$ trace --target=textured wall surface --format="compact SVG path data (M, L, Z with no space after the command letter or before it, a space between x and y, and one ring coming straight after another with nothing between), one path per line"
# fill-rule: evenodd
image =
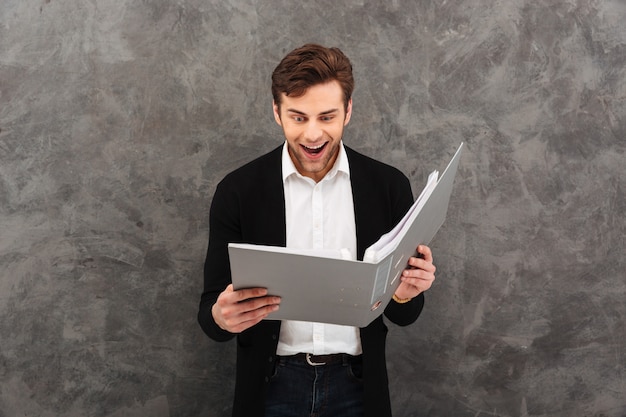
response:
M269 75L283 54L309 40L341 47L352 59L356 74L355 114L345 136L346 144L403 169L419 192L429 171L442 168L462 140L466 142L447 222L433 242L438 273L422 317L410 328L390 328L388 359L393 403L396 416L626 416L626 194L626 3L622 0L468 0L464 1L366 0L295 2L284 0L118 0L109 2L69 0L1 0L0 9L0 416L140 417L228 416L232 402L235 343L216 344L204 336L195 321L208 233L208 209L215 186L225 173L281 143L281 132L272 120Z

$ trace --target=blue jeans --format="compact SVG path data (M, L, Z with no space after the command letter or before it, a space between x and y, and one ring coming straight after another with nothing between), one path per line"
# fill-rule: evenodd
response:
M304 360L291 357L279 357L274 374L271 380L266 401L266 410L265 417L364 417L363 398L362 363L360 357L355 358L344 355L343 360L333 364L318 366L311 366Z

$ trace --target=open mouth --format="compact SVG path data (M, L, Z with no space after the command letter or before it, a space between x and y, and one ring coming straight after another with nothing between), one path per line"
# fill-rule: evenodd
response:
M314 156L322 152L328 142L324 142L324 143L318 146L314 146L308 147L310 146L301 145L304 151L308 154Z

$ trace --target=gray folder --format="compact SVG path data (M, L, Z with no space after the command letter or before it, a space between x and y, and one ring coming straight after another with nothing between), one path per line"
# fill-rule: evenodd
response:
M430 182L405 217L394 230L384 236L373 247L380 246L382 240L388 241L386 247L375 251L368 249L363 261L344 259L345 250L306 250L260 245L230 243L228 247L234 289L263 287L268 289L269 294L281 296L280 310L269 315L266 319L307 321L365 327L381 314L390 301L400 282L399 276L407 266L409 257L415 256L417 244L428 244L444 222L463 145L461 144L441 177Z

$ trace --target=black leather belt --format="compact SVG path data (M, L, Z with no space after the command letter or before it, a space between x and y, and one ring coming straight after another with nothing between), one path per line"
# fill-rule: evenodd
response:
M350 363L361 357L359 356L355 357L347 354L338 354L318 355L314 355L307 353L300 353L292 356L284 357L282 358L289 359L293 359L299 361L303 361L312 366L318 366L335 364L340 363Z

